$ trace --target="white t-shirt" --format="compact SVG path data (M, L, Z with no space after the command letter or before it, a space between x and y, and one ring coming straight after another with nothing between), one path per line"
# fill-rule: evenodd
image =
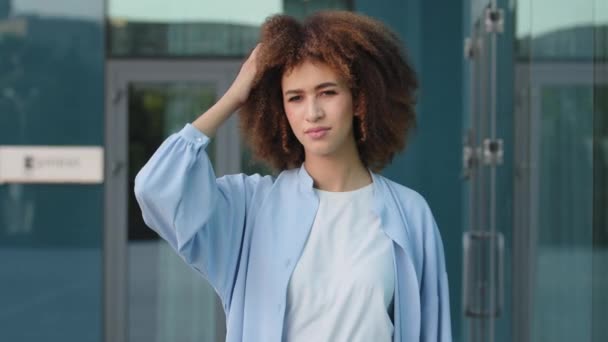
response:
M318 211L302 255L296 266L289 283L284 335L284 342L347 342L392 341L393 325L389 308L393 299L395 278L392 250L392 242L381 229L379 220L371 210L373 201L373 188L372 184L356 190L347 192L331 192L315 190L320 200Z

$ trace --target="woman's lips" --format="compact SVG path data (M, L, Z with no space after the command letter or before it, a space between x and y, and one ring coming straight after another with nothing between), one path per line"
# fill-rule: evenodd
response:
M316 128L310 129L305 132L307 135L313 139L320 139L326 136L328 131L329 131L329 128L321 127L323 128Z

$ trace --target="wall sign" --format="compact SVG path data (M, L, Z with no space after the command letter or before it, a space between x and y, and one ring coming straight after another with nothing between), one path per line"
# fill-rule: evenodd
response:
M0 146L0 183L71 183L98 184L103 182L104 168L104 152L103 147L87 146Z

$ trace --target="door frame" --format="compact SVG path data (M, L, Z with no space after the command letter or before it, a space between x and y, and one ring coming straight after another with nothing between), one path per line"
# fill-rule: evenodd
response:
M106 63L105 102L105 163L103 256L104 286L103 340L107 342L128 342L128 242L128 192L133 190L128 188L128 148L129 144L128 109L128 84L134 82L201 82L215 84L217 91L217 98L226 92L240 67L242 60L140 60L136 59L120 60L109 59ZM238 130L237 118L233 115L226 123L219 128L216 137L216 160L214 167L218 176L240 172L240 144ZM224 312L216 312L218 332L223 328ZM218 341L223 341L225 337L218 333Z

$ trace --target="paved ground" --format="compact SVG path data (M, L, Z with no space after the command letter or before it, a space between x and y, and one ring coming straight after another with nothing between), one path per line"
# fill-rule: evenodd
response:
M2 248L0 254L0 341L19 342L41 341L56 342L101 342L102 330L102 251L93 249L49 250L39 249L10 249ZM153 242L130 245L129 330L130 342L195 342L215 341L217 318L215 314L214 292L164 244ZM608 289L592 288L592 256L588 251L571 249L540 249L536 263L537 271L535 291L533 333L532 342L590 341L592 311L595 305L596 324L606 321L596 313L608 309ZM603 268L608 270L608 251L595 254L595 280L604 277L600 284L608 284L608 272L598 272ZM454 294L452 300L460 300ZM608 328L602 324L604 332Z
M0 249L0 330L0 341L15 342L43 341L54 342L101 342L102 330L102 260L101 251L97 249L46 250L41 249ZM198 342L216 342L217 324L215 294L202 278L182 262L166 245L153 242L133 244L129 248L130 257L129 310L129 342Z

